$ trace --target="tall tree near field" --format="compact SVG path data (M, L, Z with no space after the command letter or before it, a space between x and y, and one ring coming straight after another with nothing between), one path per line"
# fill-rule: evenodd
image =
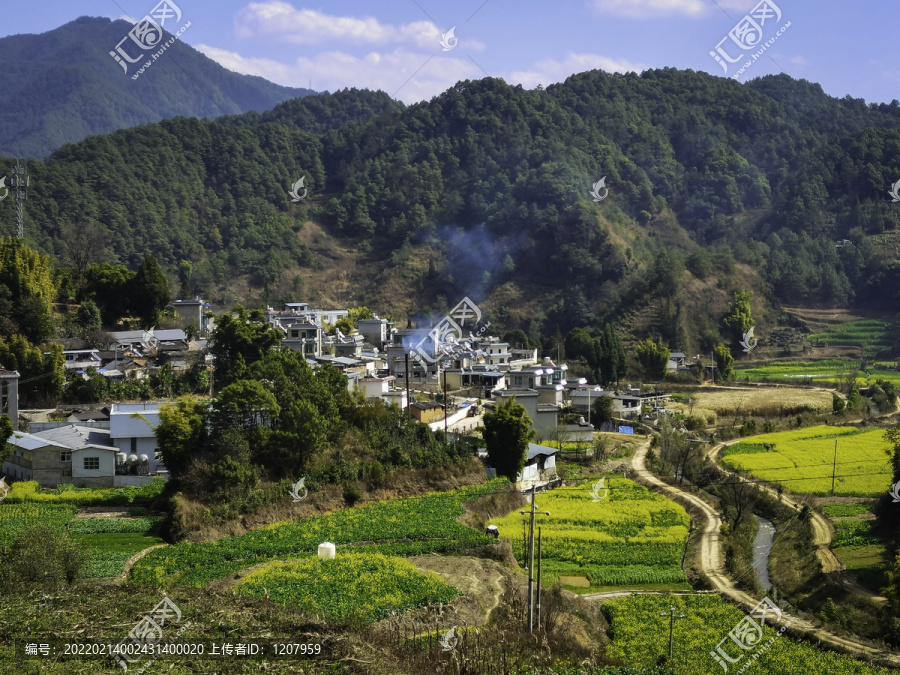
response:
M715 363L715 377L717 382L722 382L730 380L733 375L734 365L734 359L729 348L723 342L714 347L713 352Z
M155 431L156 439L166 467L175 479L181 477L194 459L204 451L207 435L207 406L188 395L180 396L174 403L160 406L160 421Z
M158 324L160 315L170 302L170 291L167 279L155 257L147 254L131 283L134 314L140 317L143 328L151 328Z
M891 448L886 451L891 460L893 476L892 480L894 484L900 482L900 422L884 430L884 439L891 444Z
M259 310L248 311L239 305L233 310L233 314L225 314L218 317L216 328L209 347L210 352L215 360L215 382L217 388L226 386L246 375L246 369L258 361L271 349L280 344L281 336L266 320L264 314Z
M523 406L515 402L515 396L506 400L493 411L484 415L484 436L489 460L496 469L498 476L504 476L514 483L524 467L529 443L534 437L535 433L532 427L532 420Z
M733 342L733 346L737 346L743 340L743 336L754 324L752 315L751 302L753 294L752 291L739 291L734 293L734 299L729 305L730 314L723 320L723 324L726 330L730 333Z
M666 373L669 359L669 350L668 345L663 342L661 338L654 340L649 338L637 344L636 351L637 357L646 375L651 378L658 379L664 378Z

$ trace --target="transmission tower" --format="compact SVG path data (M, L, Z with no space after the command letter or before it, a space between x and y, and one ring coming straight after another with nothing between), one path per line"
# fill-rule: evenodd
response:
M26 198L27 188L30 183L30 178L25 167L24 168L17 159L15 168L13 170L13 176L11 180L10 187L15 189L16 204L17 212L17 238L24 238L24 202Z

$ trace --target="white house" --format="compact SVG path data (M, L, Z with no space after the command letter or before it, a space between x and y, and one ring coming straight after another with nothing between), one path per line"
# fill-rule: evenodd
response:
M529 443L525 464L521 473L517 476L516 487L522 491L530 491L532 487L539 488L548 486L558 480L558 476L555 462L558 449L538 444Z
M159 402L147 403L127 404L117 403L112 405L110 412L110 426L109 430L110 444L125 455L148 456L150 472L156 472L158 466L162 464L162 460L157 457L157 446L155 434L155 430L159 423Z

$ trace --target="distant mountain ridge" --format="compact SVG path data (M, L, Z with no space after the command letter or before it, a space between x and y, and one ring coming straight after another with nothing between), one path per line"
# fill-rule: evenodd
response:
M180 40L176 40L154 64L136 80L129 77L109 54L133 27L128 21L91 17L81 17L54 30L40 34L23 34L0 38L0 63L4 63L4 77L0 86L0 155L9 157L42 158L67 143L73 143L91 135L102 134L178 116L210 118L253 111L264 112L286 100L315 93L310 89L283 87L256 76L241 75L228 70Z

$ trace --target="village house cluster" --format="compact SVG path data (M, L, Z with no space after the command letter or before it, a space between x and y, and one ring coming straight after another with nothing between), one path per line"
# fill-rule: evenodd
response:
M568 365L540 357L537 349L517 349L493 335L481 335L440 361L431 364L409 357L409 344L425 335L427 329L397 329L390 320L378 317L358 320L356 328L347 335L333 326L349 316L349 309L317 309L304 302L289 302L279 309L266 308L265 319L280 333L282 346L301 354L312 368L328 363L345 374L349 391L357 390L368 400L380 400L409 411L413 418L436 429L465 430L474 427L483 407L515 397L531 417L536 441L546 443L563 435L570 442L592 443L594 427L584 421L603 396L611 398L613 416L620 420L637 419L646 406L660 406L669 398L660 392L610 391L589 384L585 378L567 379ZM79 487L104 487L146 484L156 476L168 477L154 438L161 401L113 404L97 409L69 405L67 410L19 411L17 405L17 373L0 371L0 397L17 430L8 441L15 449L0 471L15 480L34 480L46 488L69 482ZM113 381L146 378L163 366L180 373L199 363L215 369L207 348L216 326L207 302L199 299L173 301L172 308L180 328L172 328L102 333L92 340L62 339L66 370L84 379L99 374ZM533 483L544 485L555 481L555 448L532 443L520 482L526 489ZM566 411L580 415L579 424L560 424ZM684 355L674 352L671 367L683 367ZM603 430L631 432L632 427L614 424Z

